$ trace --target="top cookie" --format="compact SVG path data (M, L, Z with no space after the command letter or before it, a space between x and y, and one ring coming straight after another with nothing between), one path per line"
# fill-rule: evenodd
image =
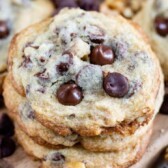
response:
M152 115L154 110L154 104L160 85L163 81L159 64L150 47L144 40L142 35L129 23L124 19L119 16L111 16L110 18L102 14L95 12L88 12L78 9L64 9L54 18L35 25L23 31L14 38L11 45L9 56L9 68L13 77L13 84L19 93L26 96L32 107L35 110L37 118L46 125L50 127L62 127L81 134L82 135L99 135L105 129L116 127L121 123L126 124L135 123L140 125L146 120L147 116Z
M18 32L24 28L47 17L51 15L54 10L53 7L52 3L50 1L42 0L34 0L36 1L28 0L24 1L18 0L1 0L0 3L0 73L2 73L7 70L7 55L10 41L14 35L14 34ZM45 6L45 11L44 9Z

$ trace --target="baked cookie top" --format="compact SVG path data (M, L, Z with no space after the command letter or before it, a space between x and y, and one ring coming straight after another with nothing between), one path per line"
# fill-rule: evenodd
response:
M43 19L51 15L53 11L53 7L51 2L50 1L42 0L34 0L36 1L28 0L1 0L0 3L0 73L6 71L7 65L7 57L10 41L14 35L14 34L18 32L29 25L42 20ZM46 10L44 12L44 6Z
M32 107L38 115L56 125L68 127L76 131L81 129L90 130L95 130L95 134L101 134L101 128L107 128L115 126L123 121L132 121L136 120L141 123L145 120L145 116L153 113L154 109L154 104L160 84L162 82L162 76L158 62L152 52L150 47L144 40L142 35L129 23L124 19L119 16L111 16L111 18L96 12L88 12L78 9L65 9L52 19L33 26L22 32L14 38L11 47L9 57L9 64L13 79L13 84L20 93L25 94Z

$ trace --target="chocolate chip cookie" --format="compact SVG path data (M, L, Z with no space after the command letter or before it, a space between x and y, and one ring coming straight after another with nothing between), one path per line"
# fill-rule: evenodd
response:
M50 16L52 13L54 9L53 5L50 1L42 0L34 0L36 1L29 0L25 1L9 0L1 0L0 3L0 92L2 92L2 86L3 80L7 71L7 55L9 46L11 39L14 35L14 34L18 32L24 28L34 23L44 19ZM44 9L45 6L45 11Z
M12 75L12 83L17 92L26 97L35 113L37 120L47 127L62 135L69 135L75 132L83 136L93 136L103 134L110 133L116 130L124 134L133 132L141 126L150 121L153 116L155 108L155 101L160 87L163 83L162 73L157 59L153 53L149 45L145 42L144 37L134 26L120 16L113 16L109 17L96 12L88 12L78 9L64 9L56 16L43 22L30 27L17 35L13 40L10 49L8 62L9 64L9 70Z
M148 35L153 49L156 53L159 59L165 76L165 79L167 82L168 78L168 64L167 66L168 55L165 49L166 49L168 38L168 4L166 0L152 0L147 2L143 9L134 19L137 23L139 23Z

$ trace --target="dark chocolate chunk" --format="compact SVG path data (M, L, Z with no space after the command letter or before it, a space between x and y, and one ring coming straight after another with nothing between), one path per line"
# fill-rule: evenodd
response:
M61 64L57 65L57 67L56 67L58 72L59 72L60 75L62 75L66 72L67 72L69 68L69 64L67 63L59 63Z
M47 60L43 57L39 57L41 58L39 59L41 63L43 63Z
M49 73L46 73L46 69L45 69L41 72L37 72L39 73L35 74L35 76L42 80L48 80L49 78Z
M66 51L62 54L62 58L63 56L65 58L64 63L62 60L57 66L56 64L56 69L59 74L61 75L65 75L65 74L69 69L70 65L74 64L73 63L73 57L72 53L68 52L70 51Z
M6 21L0 21L0 39L2 39L6 38L9 34L10 30L9 32L9 28L8 25Z
M99 1L97 0L79 0L78 2L80 3L78 3L80 8L85 10L88 11L99 11Z
M32 62L30 58L30 56L25 56L24 54L23 59L23 61L20 66L21 67L27 68L31 68L32 64Z
M3 113L1 114L0 115L0 135L9 136L13 136L14 132L14 126L12 121L8 116L7 114Z
M61 85L57 92L57 97L59 102L64 105L73 105L73 106L78 104L82 101L83 97L83 94L81 88L74 83L68 83Z
M62 162L66 161L65 160L65 156L58 152L56 154L55 152L52 156L52 161L59 162L61 161Z
M168 115L168 95L167 93L164 97L164 100L160 110L160 113Z
M90 62L93 64L101 65L112 64L114 61L114 54L113 50L109 47L105 45L99 45L94 48L93 49L91 52L90 57Z
M0 159L6 157L7 157L13 154L16 148L15 142L10 138L8 137L0 137Z
M157 32L159 35L164 37L167 36L168 32L168 19L160 16L157 16L154 21L155 28Z
M126 77L119 73L113 72L115 73L108 73L106 77L104 77L103 86L103 87L105 91L109 96L114 97L120 98L124 96L128 93L129 88L128 79Z

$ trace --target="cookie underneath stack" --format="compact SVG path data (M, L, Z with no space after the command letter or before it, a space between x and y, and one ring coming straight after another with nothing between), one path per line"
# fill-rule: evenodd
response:
M9 72L4 84L4 94L5 103L9 111L9 115L14 119L15 123L17 139L27 153L42 161L42 166L48 168L56 167L91 168L113 167L114 168L126 168L138 161L144 153L149 141L152 130L153 121L162 101L163 95L163 78L158 61L152 52L149 45L145 42L142 35L131 25L125 20L119 16L113 16L110 18L96 12L88 12L78 9L65 9L54 18L32 26L18 34L13 40L10 48L8 62Z

